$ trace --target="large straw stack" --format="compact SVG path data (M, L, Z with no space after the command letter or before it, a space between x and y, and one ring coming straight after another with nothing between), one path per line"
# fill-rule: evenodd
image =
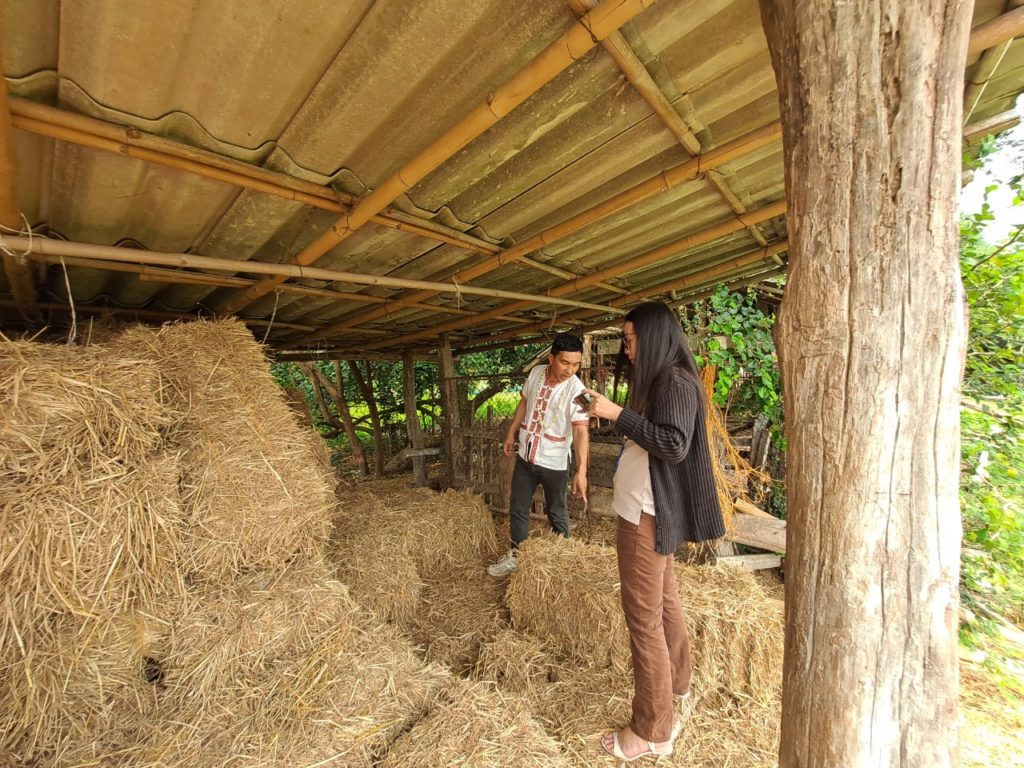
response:
M317 468L293 414L270 378L258 346L237 322L179 325L156 331L135 328L100 346L83 348L5 342L0 353L0 508L4 514L0 558L0 760L40 768L79 765L293 766L319 763L366 768L381 760L395 736L420 718L451 677L446 670L421 664L408 644L355 604L344 586L332 580L321 555L332 512L332 486Z
M601 732L628 723L632 693L628 634L621 610L614 548L546 536L528 540L521 548L519 569L511 576L506 597L515 629L494 638L482 651L474 674L484 679L494 679L524 693L535 715L582 766L601 750L598 742ZM693 567L675 564L680 595L689 623L694 670L692 688L695 704L693 715L676 746L676 755L662 764L696 766L771 766L778 738L783 627L781 609L749 573L737 568Z
M450 491L438 494L426 489L411 489L404 483L376 483L341 493L332 551L339 579L350 585L357 600L397 626L406 636L425 649L426 659L442 662L458 673L468 672L474 663L481 644L501 625L504 610L501 606L501 585L486 574L485 566L498 549L494 523L484 501L474 493Z
M152 363L114 359L97 350L0 341L0 596L0 750L19 748L30 753L56 742L66 723L79 719L105 720L120 701L146 698L138 671L146 648L136 615L182 590L177 568L181 516L177 499L178 456L162 444L162 433L174 417L161 403L162 387L158 369Z
M262 351L242 324L234 320L167 325L156 332L137 326L107 346L112 355L147 360L157 365L166 383L166 400L180 415L167 430L167 439L183 450L181 497L192 524L188 546L189 570L213 582L250 570L278 571L292 560L321 556L329 525L329 515L334 503L331 480L310 456L309 432L302 430L271 375Z

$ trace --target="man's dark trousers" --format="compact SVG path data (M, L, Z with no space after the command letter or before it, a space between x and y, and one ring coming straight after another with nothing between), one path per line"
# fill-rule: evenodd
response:
M513 547L516 547L527 538L529 529L529 516L533 495L538 484L543 485L545 500L545 511L553 531L569 538L569 519L566 504L567 493L568 469L555 470L531 464L516 454L516 461L511 483L510 504L510 528Z

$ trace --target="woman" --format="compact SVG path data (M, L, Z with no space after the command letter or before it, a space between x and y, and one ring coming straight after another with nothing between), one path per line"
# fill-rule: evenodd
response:
M615 429L626 438L614 478L613 508L617 515L617 555L623 609L630 634L635 690L630 724L620 730L603 736L604 749L620 760L631 761L649 754L669 755L682 724L675 716L677 702L682 706L688 699L691 668L687 625L681 607L673 568L674 552L682 542L721 538L724 528L708 451L704 393L696 363L686 344L678 319L664 303L643 303L626 314L616 384L623 367L630 387L625 409L592 389L590 414L615 422Z

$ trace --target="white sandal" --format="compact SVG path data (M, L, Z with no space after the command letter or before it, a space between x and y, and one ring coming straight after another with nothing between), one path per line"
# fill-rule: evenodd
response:
M603 736L602 739L602 748L608 753L619 760L628 763L649 756L667 756L673 754L673 744L669 743L667 747L659 748L655 742L646 741L647 749L631 757L626 755L622 752L618 737L620 731L615 731L610 734L612 737L612 744L613 748L610 751L605 744Z

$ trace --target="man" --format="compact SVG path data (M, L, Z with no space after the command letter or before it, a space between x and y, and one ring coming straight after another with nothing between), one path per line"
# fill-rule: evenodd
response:
M530 505L538 483L544 488L546 514L553 530L569 538L569 522L566 500L571 448L576 445L577 469L572 484L572 494L586 499L589 440L588 432L589 414L574 400L586 388L577 376L582 357L582 341L572 334L558 334L553 341L547 364L535 367L530 371L503 445L504 453L511 457L517 432L519 436L519 448L512 477L509 512L512 549L488 569L490 576L505 576L517 568L516 549L528 536Z

